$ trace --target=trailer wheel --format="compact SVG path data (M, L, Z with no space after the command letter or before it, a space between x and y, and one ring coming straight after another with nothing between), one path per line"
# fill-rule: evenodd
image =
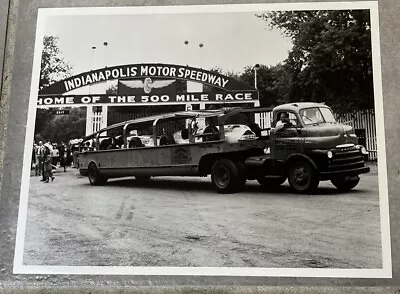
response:
M151 177L149 176L135 176L135 178L136 182L140 183L144 183L148 181Z
M286 181L286 177L274 178L270 178L262 176L258 177L257 176L257 180L260 185L266 188L270 188L277 187L281 185Z
M244 175L241 174L236 164L232 160L228 159L219 159L213 164L211 171L211 176L212 182L217 189L218 193L230 193L238 191L244 184L245 180L243 180Z
M351 190L357 186L360 180L361 179L357 176L358 177L350 180L346 180L344 177L331 179L331 183L340 191L342 192L346 192Z
M93 162L89 164L88 169L88 175L89 181L91 185L102 185L106 183L108 179L104 176L100 174L95 163L93 163Z
M319 179L316 171L311 165L311 164L304 160L298 160L292 163L289 168L288 179L290 186L297 192L301 193L314 192L317 188L319 183Z

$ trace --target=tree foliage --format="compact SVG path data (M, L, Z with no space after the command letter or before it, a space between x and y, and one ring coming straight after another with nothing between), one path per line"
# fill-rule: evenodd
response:
M285 89L282 79L285 73L282 64L277 64L279 65L269 67L265 65L261 65L257 71L257 88L259 91L259 95L260 105L265 107L268 106L274 106L285 101L281 97L285 95L281 91ZM253 67L248 66L244 70L244 72L240 75L238 79L243 82L251 86L255 86L255 73Z
M118 85L110 85L106 90L106 94L109 95L117 95L118 93Z
M369 10L335 10L333 11L298 11L270 12L257 15L267 21L270 27L280 29L284 35L292 39L293 47L288 57L283 64L281 81L286 83L286 90L280 91L281 99L288 102L299 101L312 101L325 102L337 110L346 111L356 108L373 108L373 94L372 63L370 21Z
M53 142L64 141L68 141L82 135L81 133L85 131L85 123L82 124L82 114L84 121L86 118L86 113L83 114L81 109L71 109L71 115L57 116L52 109L37 109L35 128L35 141L45 141L49 140ZM39 86L41 88L48 86L53 83L71 76L71 67L64 59L61 55L58 45L58 37L52 36L45 36L43 40L43 46ZM74 126L77 129L73 130Z
M52 36L44 36L43 45L44 45L42 53L41 65L40 78L40 82L39 84L40 88L45 87L55 82L66 78L67 77L71 76L71 67L64 59L61 55L58 45L58 37Z
M42 141L60 142L62 141L67 142L72 139L81 138L85 136L86 124L86 107L80 107L78 108L71 108L69 115L54 115L54 111L51 109L38 109L38 113L43 117L44 124L40 125L36 122L35 131L35 141L43 140Z

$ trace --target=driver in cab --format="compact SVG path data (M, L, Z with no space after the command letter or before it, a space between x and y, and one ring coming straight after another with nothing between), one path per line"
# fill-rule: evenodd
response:
M287 113L286 112L282 112L279 118L280 118L275 127L275 131L278 132L279 132L285 129L286 128L290 127L292 125L290 121Z

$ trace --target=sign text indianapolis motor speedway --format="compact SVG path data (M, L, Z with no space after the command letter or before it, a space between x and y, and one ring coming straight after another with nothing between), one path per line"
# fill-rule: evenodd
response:
M171 64L150 63L146 64L135 64L121 65L93 70L75 75L54 83L46 87L40 89L39 95L60 95L79 88L110 80L118 80L141 79L149 78L154 79L176 79L196 82L210 85L210 86L228 91L239 91L256 90L256 89L231 77L212 71L186 66Z

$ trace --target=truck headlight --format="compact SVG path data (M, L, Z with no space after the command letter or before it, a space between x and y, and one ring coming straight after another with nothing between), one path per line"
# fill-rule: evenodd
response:
M361 153L364 155L368 155L368 152L365 147L361 147Z
M327 154L327 156L330 160L333 156L333 155L332 151L328 151Z

